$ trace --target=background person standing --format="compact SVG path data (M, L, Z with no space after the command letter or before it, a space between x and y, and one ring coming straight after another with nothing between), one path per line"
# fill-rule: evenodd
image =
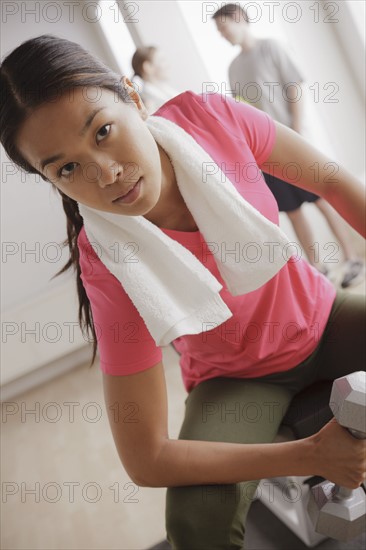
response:
M237 4L227 4L213 14L217 29L226 40L233 45L240 45L241 51L229 66L229 81L234 96L268 113L271 117L301 134L303 114L301 95L301 84L304 79L295 64L276 40L270 38L258 39L251 32L249 19L246 11ZM341 287L345 288L360 281L364 274L364 263L357 256L346 229L339 221L340 219L336 211L322 198L317 195L287 183L269 174L264 173L265 179L278 204L279 210L286 213L290 220L301 245L311 264L324 274L328 275L328 268L315 259L313 247L315 241L311 227L301 207L304 202L313 202L323 214L330 228L341 246L345 262Z

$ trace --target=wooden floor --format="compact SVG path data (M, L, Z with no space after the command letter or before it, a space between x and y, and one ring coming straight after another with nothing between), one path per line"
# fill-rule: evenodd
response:
M2 404L1 459L2 470L1 545L2 550L19 549L36 550L67 549L144 549L165 538L164 518L166 488L140 488L132 483L121 464L115 448L104 406L101 374L97 362L90 370L86 365L20 396L10 402ZM176 351L170 346L163 350L169 402L169 422L170 436L176 439L183 418L185 393L181 378Z
M165 539L164 516L166 488L138 488L130 481L119 460L105 413L100 371L97 361L92 369L82 366L13 400L2 405L1 442L2 494L1 519L2 526L1 545L2 550L31 550L117 549L121 550L146 549ZM185 392L181 378L177 353L169 346L163 350L169 402L169 431L172 438L177 437L183 417ZM364 282L348 292L364 292Z

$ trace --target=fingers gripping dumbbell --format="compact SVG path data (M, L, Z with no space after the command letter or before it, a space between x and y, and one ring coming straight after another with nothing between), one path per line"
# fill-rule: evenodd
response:
M326 481L313 487L311 491L308 507L308 511L317 532L345 542L359 535L366 529L366 496L362 487L352 490ZM339 424L348 429L353 436L359 439L366 439L366 372L360 371L338 379L334 381L330 399L330 407Z

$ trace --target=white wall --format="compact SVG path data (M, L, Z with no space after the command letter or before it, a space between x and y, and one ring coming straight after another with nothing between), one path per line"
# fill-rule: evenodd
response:
M62 253L59 243L66 238L66 223L61 201L46 182L34 176L22 174L9 162L2 147L1 149L2 174L1 189L1 228L2 250L1 274L2 280L1 294L2 309L7 309L63 283L70 275L62 275L49 283L49 279L65 264L67 257L67 249ZM88 22L92 17L92 10L82 12L82 3L76 1L73 11L67 2L59 0L51 2L2 2L1 56L4 56L25 40L45 33L54 34L77 42L113 65L114 61L100 32L99 24ZM48 10L42 11L42 5L50 6Z
M77 327L71 338L68 324L77 322L77 305L75 274L70 271L50 281L51 277L64 266L68 258L67 247L62 252L61 243L66 237L66 220L61 200L51 189L50 185L39 178L21 173L8 160L1 147L1 230L2 252L1 270L2 364L2 385L27 372L72 352L79 353L81 348L90 346ZM118 68L97 22L93 22L93 10L82 2L65 2L58 0L51 2L15 1L1 3L1 54L2 58L22 42L30 38L46 33L76 41L116 69ZM46 332L51 321L59 332L53 344L54 333ZM90 349L82 360L91 360Z
M355 78L354 68L350 64L345 46L356 35L357 27L351 23L345 1L336 2L296 2L301 8L301 19L292 23L279 16L278 21L295 50L300 64L307 78L308 95L311 99L313 108L326 131L337 161L344 165L357 176L362 177L365 172L365 98L360 90L359 79L364 79L365 72L364 65L365 52L360 42L358 49L353 52L358 78ZM316 11L309 8L314 5L319 5L319 18ZM318 87L319 97L315 94Z

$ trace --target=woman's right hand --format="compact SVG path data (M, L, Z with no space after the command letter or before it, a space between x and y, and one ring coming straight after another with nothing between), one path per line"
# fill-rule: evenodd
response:
M334 483L352 489L357 488L366 478L366 439L361 440L351 435L349 431L338 424L335 417L318 432L313 437L315 444L316 473Z

